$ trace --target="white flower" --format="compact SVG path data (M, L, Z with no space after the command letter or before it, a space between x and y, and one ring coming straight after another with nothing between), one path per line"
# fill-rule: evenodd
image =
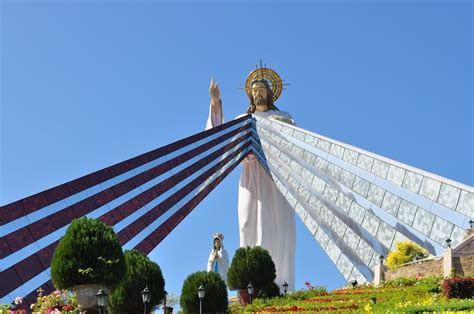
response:
M22 303L23 299L22 297L16 297L14 301L15 304L18 305Z

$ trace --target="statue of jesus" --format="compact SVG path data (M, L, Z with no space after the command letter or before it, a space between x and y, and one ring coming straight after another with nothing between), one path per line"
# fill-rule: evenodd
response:
M296 236L294 211L254 155L251 154L243 160L243 170L239 181L238 211L240 238L240 247L249 247L260 246L268 250L276 266L276 277L275 282L280 288L286 281L289 291L294 290L295 246ZM275 119L294 124L292 117L287 113L279 110L274 104L273 92L267 80L263 77L252 81L246 89L251 102L246 112L255 116L264 118ZM206 129L221 125L224 121L219 85L212 79L209 90L211 98L210 111L207 123Z

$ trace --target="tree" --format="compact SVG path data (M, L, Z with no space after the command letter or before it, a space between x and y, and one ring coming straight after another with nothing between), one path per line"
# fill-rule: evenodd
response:
M268 251L258 246L252 248L248 246L244 248L240 248L237 250L233 259L227 275L229 289L234 290L245 289L250 281L255 289L262 289L270 286L276 277L276 272L275 265Z
M184 282L180 299L180 305L185 313L199 313L199 305L198 290L199 286L203 285L205 289L205 296L202 302L202 308L203 312L209 312L213 313L226 312L228 308L228 302L227 289L225 283L217 273L201 271L199 272L195 272L188 276Z
M150 309L161 303L165 297L164 290L165 282L163 278L161 270L158 264L152 261L146 256L134 250L124 252L126 264L126 276L110 295L109 302L109 306L112 313L138 313L142 312L144 306L142 300L141 292L147 284L151 294L149 306Z
M54 252L51 264L51 277L56 288L61 289L68 289L76 285L91 284L97 284L107 286L111 288L115 287L123 278L125 274L125 260L123 252L119 242L112 228L99 220L83 218L73 220Z
M396 247L395 251L390 252L387 258L387 266L394 266L403 264L412 261L416 258L420 259L428 256L429 255L428 251L415 243L410 241L405 241L403 242L396 242Z

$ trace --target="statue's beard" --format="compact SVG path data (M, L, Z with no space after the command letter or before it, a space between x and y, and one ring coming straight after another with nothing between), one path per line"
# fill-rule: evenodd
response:
M267 99L266 99L261 96L257 96L255 99L255 105L257 105L258 106L267 104Z

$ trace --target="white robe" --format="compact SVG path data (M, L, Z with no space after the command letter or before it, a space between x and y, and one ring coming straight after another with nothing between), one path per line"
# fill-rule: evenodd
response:
M267 173L254 156L250 155L242 161L243 169L239 184L238 212L240 235L240 247L253 246L260 246L268 250L276 266L276 276L275 283L282 289L283 282L287 282L289 291L294 291L295 255L295 245L296 239L294 210L290 206ZM216 114L212 111L212 102L206 128L207 129L223 124L223 117L222 110ZM288 113L281 111L270 110L265 112L256 112L252 115L263 117L269 117L274 116L292 119Z
M214 250L211 251L209 255L207 268L207 272L209 272L213 271L218 273L224 281L225 282L227 282L227 274L229 266L229 260L227 251L222 247L221 247L216 253L215 257L213 257Z

